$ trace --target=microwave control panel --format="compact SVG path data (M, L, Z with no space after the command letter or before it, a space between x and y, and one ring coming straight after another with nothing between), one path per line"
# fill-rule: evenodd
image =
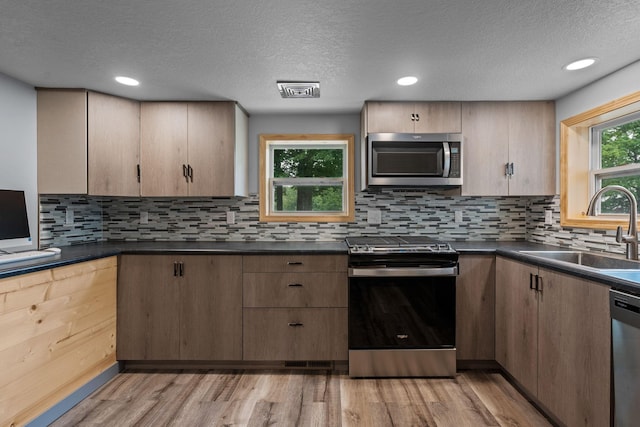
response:
M449 177L453 178L457 178L461 177L461 144L458 142L449 142L450 150L450 168Z

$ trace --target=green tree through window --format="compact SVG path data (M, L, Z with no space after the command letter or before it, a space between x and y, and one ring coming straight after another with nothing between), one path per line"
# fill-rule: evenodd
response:
M601 165L602 170L630 165L640 165L640 119L600 130L601 152ZM629 169L628 171L622 172L617 175L602 176L600 186L604 187L610 185L620 185L628 189L639 199L640 189L640 170ZM617 192L604 193L601 202L601 213L618 214L629 213L628 199Z
M340 178L343 174L343 149L288 149L274 149L274 178ZM276 211L341 211L343 206L341 187L332 186L290 185L279 185L275 187L274 202Z

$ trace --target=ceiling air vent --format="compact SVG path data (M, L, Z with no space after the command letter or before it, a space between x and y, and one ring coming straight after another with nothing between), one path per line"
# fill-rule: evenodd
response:
M320 87L319 82L290 82L278 81L277 85L282 98L320 98Z

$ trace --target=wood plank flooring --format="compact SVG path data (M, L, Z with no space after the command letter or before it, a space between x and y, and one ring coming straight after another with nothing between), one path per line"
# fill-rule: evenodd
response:
M319 371L195 371L126 371L112 380L55 422L52 426L324 426L367 426L453 426L457 427L506 426L550 426L549 422L497 372L462 371L453 379L350 379L348 375Z

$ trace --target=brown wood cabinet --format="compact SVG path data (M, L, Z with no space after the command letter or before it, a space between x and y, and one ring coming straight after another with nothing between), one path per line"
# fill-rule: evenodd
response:
M457 133L461 131L461 102L387 102L367 101L362 111L363 119L363 135L370 133L390 132L405 133Z
M498 257L496 267L496 358L509 373L559 421L565 425L577 425L596 426L609 425L610 413L610 362L611 342L608 290L607 286L550 270Z
M37 98L38 122L38 191L42 194L83 194L113 196L136 196L140 195L137 171L139 143L139 102L113 96L82 90L60 89L38 89Z
M37 89L37 146L38 194L87 194L87 90Z
M538 273L538 267L498 257L496 263L496 307L495 311L496 321L496 360L524 387L535 395L537 394L538 359L537 355L538 335L538 292L530 288L532 281Z
M87 139L88 153L88 195L118 196L140 196L140 189L138 172L139 156L140 128L140 102L94 92L88 92L88 135Z
M495 359L495 255L461 255L459 259L459 266L460 272L456 282L456 356L458 360L491 361Z
M464 139L463 151L464 163L462 195L555 195L555 169L556 160L555 127L555 105L553 101L535 101L531 102L462 102L462 131ZM509 165L513 165L512 174L508 171Z
M242 356L242 257L230 255L123 255L120 262L118 282L118 360L240 360Z
M347 257L343 255L256 255L243 257L243 291L244 295L243 324L243 360L258 361L311 361L348 360L347 327Z
M140 158L142 196L230 196L247 194L246 176L247 172L247 117L234 102L142 102L140 123L141 133Z
M610 389L611 343L609 297L609 287L604 285L568 275L544 269L540 269L543 290L540 295L538 345L538 400L567 426L609 426L610 412Z

